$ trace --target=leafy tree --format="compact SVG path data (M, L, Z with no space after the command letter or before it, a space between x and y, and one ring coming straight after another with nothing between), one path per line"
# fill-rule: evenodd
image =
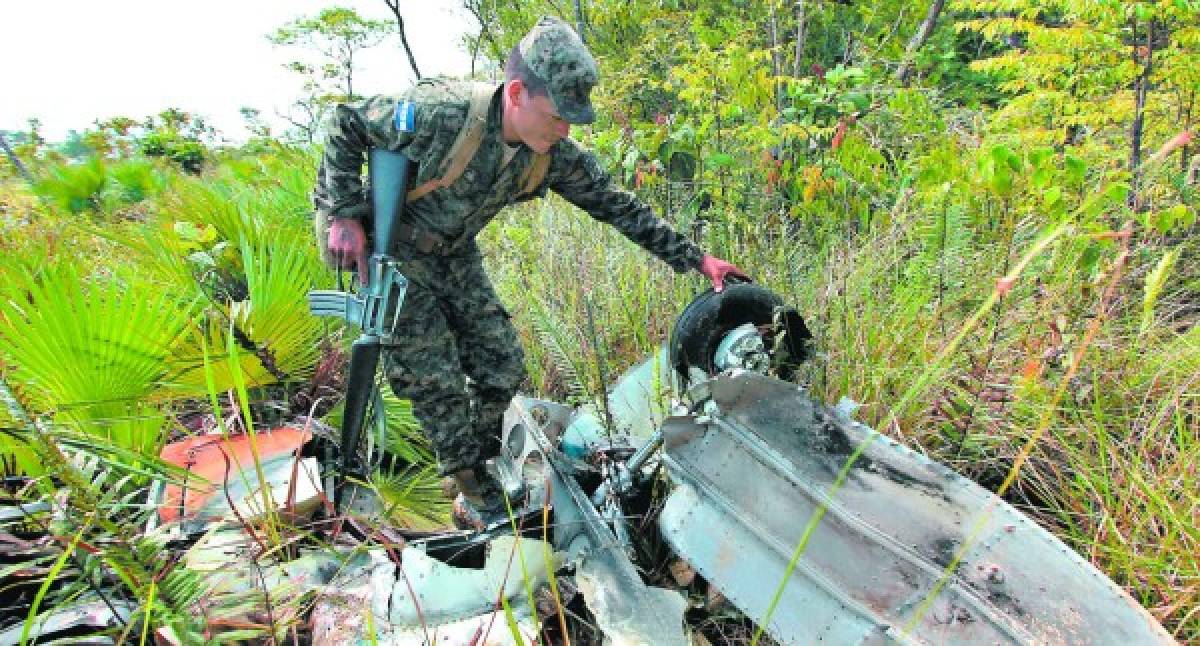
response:
M325 79L335 80L345 98L355 97L353 88L354 58L359 51L378 45L397 29L392 22L367 19L362 17L352 9L336 7L322 10L316 17L297 19L279 28L267 37L275 45L308 47L315 49L322 58L321 63L311 69L322 74Z
M1087 2L1035 2L1024 0L964 0L957 5L968 14L955 27L976 32L985 38L1005 45L1003 51L974 63L973 68L999 74L1003 80L1001 87L1014 97L993 121L996 129L1015 128L1037 143L1058 145L1126 141L1137 107L1137 86L1148 91L1141 108L1150 118L1149 126L1154 137L1164 139L1178 125L1173 117L1191 114L1188 105L1197 88L1194 68L1200 36L1191 3L1166 1L1130 3L1095 0ZM1172 93L1151 91L1156 86L1175 89ZM1150 76L1143 81L1138 79L1148 68Z
M138 138L139 150L148 157L165 157L189 172L198 173L209 153L206 143L214 140L216 136L215 130L208 125L202 117L174 108L168 108L155 117L148 117L142 124L143 135Z
M245 123L245 127L252 137L270 138L272 134L270 126L262 118L261 111L255 108L247 106L243 106L239 110Z
M396 30L396 25L391 22L365 19L352 9L335 7L322 10L316 17L302 17L286 24L268 35L268 40L276 45L302 48L315 50L319 57L318 61L294 60L286 64L285 68L303 78L302 95L281 116L292 124L300 140L311 142L324 115L333 104L355 97L353 82L356 55L362 50L379 44Z
M285 67L291 71L302 76L303 80L300 96L283 112L276 113L293 127L289 135L294 140L307 143L314 143L317 131L326 114L337 103L345 99L344 95L329 91L322 75L318 74L312 65L294 60Z
M97 154L97 150L84 141L84 136L79 132L73 129L68 131L67 137L58 147L59 152L71 159L76 160L80 160Z
M19 175L27 181L32 181L32 176L13 145L19 145L24 141L25 133L0 130L0 148L4 153L3 163L0 167L0 177L7 177L15 175Z

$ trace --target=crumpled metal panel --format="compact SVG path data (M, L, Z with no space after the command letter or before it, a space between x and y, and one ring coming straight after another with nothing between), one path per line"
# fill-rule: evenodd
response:
M664 417L668 414L673 375L666 348L658 348L653 355L626 371L615 383L607 397L609 411L618 430L635 440L635 446L653 435Z
M673 386L673 375L665 349L660 348L655 354L625 372L615 383L607 395L607 409L594 402L583 405L574 414L556 444L563 453L579 460L594 447L607 447L611 436L612 445L639 446L654 434L669 408L669 394ZM606 429L605 422L610 415L613 429Z
M676 550L747 615L761 623L792 554L819 506L826 508L766 628L775 638L787 643L885 643L890 642L1104 644L1174 643L1160 625L1121 589L1060 541L992 494L950 470L814 402L805 391L792 384L749 372L715 378L708 386L718 410L705 417L673 417L664 426L664 461L679 487L671 494L659 522L665 537ZM830 494L837 475L858 445L870 440L838 491ZM952 576L928 605L924 602L965 544Z
M502 596L507 599L522 640L529 644L537 635L538 622L526 599L528 590L535 590L547 583L547 543L538 540L503 536L492 539L484 568L478 569L453 567L430 557L415 547L406 547L401 553L403 568L400 572L382 549L374 549L344 565L322 590L312 614L314 644L374 643L381 644L518 644L497 601ZM556 566L559 557L550 555L549 564Z
M392 586L390 595L381 595L374 598L375 614L394 625L418 626L423 622L432 625L445 624L492 612L501 597L511 601L513 606L522 605L526 592L544 585L548 580L547 565L559 563L559 556L545 553L552 549L549 544L539 540L509 536L498 536L489 542L487 559L483 568L477 569L455 567L428 556L418 549L406 547L402 552L403 571L399 576L377 569L372 577L381 579L381 584Z
M506 425L520 426L527 442L537 449L523 451L527 481L544 482L547 490L534 492L534 501L545 495L554 513L553 540L555 549L566 553L567 559L576 564L576 579L582 594L598 625L612 644L653 644L657 646L672 646L688 644L683 628L683 617L687 604L679 592L647 586L607 522L591 503L589 497L574 479L571 462L549 442L543 429L556 423L552 416L539 421L533 413L539 404L537 400L519 398L513 402ZM527 473L531 468L540 471L536 475Z
M227 437L213 434L190 437L164 446L160 454L163 460L188 471L189 478L183 485L171 483L151 497L151 504L158 505L160 519L166 523L182 520L186 531L202 531L207 524L224 519L232 520L239 516L248 522L263 516L262 487L258 481L259 467L267 479L276 512L288 509L300 514L311 512L323 497L319 466L315 458L300 458L295 455L312 436L310 431L292 427L283 427L259 432L252 438L246 435ZM236 506L237 514L230 507L230 500Z
M621 552L611 548L590 551L577 567L577 582L587 604L610 643L616 646L631 646L648 644L667 646L683 646L689 643L683 631L683 619L687 604L679 592L644 585L631 563Z

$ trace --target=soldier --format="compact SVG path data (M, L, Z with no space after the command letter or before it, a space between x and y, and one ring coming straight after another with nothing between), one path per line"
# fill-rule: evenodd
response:
M478 96L477 84L441 79L425 79L400 96L379 96L337 106L329 126L324 157L314 197L319 236L327 235L328 251L341 265L354 264L365 281L366 239L362 222L369 214L360 177L365 153L372 147L401 150L417 163L416 189L410 193L398 235L404 240L394 252L409 283L398 324L399 343L384 350L384 367L395 394L412 401L414 412L436 452L442 473L453 477L461 494L456 502L456 522L475 526L504 512L503 493L483 465L498 454L502 415L525 376L523 352L516 333L483 268L475 236L504 206L554 192L611 226L678 271L698 270L720 291L727 274L745 276L736 266L707 254L654 215L650 208L614 183L593 155L568 136L570 125L591 123L595 118L589 95L597 80L597 64L576 33L565 22L549 16L540 20L513 50L505 67L505 83ZM477 148L456 177L445 171L450 157L463 157L455 143L470 118L477 118L482 129ZM471 111L472 93L486 109Z

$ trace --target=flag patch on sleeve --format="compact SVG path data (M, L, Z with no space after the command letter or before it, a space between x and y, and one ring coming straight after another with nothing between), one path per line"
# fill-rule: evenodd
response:
M400 132L413 132L415 129L415 117L416 105L411 101L398 101L396 105L394 117L394 122L396 129Z

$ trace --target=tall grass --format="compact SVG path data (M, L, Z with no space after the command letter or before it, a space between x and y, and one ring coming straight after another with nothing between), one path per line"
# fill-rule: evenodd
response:
M1121 192L1077 203L1081 225L1030 262L1020 280L997 290L997 281L1052 222L1022 192L1028 167L1019 148L1020 169L1010 190L997 192L983 175L916 185L912 195L881 182L872 201L889 207L866 228L841 222L770 217L782 210L763 194L742 211L718 203L699 239L711 252L734 262L800 309L817 336L820 356L802 377L827 402L846 395L864 404L859 416L869 424L992 488L998 487L1066 376L1067 358L1080 342L1117 249L1106 233L1109 212L1120 212ZM1181 640L1200 638L1196 467L1200 442L1200 345L1195 320L1197 242L1194 227L1171 239L1138 228L1129 265L1078 373L1070 379L1049 425L1006 496L1128 589ZM597 361L606 361L610 374L648 354L667 337L674 315L707 284L698 274L678 275L610 229L563 203L553 200L506 215L484 233L485 252L498 289L523 333L534 388L544 394L594 396L599 390ZM928 383L915 383L941 348L995 289L1001 298ZM1177 274L1154 275L1165 249L1182 258L1165 270ZM604 356L598 358L587 321L587 303L594 307L595 331ZM897 401L916 384L914 403L889 418ZM690 223L669 215L686 232ZM928 161L923 157L910 161L913 169ZM932 145L930 156L946 154Z
M819 162L823 176L846 179L841 189L820 189L811 200L728 177L720 185L646 184L643 196L662 207L672 190L670 221L714 254L732 261L801 310L817 337L819 357L799 376L821 400L857 399L862 420L995 490L1043 419L1051 420L1005 495L1127 588L1183 640L1200 639L1196 466L1200 453L1200 337L1196 322L1200 247L1194 224L1159 227L1161 218L1123 211L1123 194L1099 189L1122 180L1098 162L1090 174L1043 151L979 143L982 132L963 141L926 123L920 135L906 136L929 106L906 113L892 106L895 128L876 139L854 135ZM311 377L326 356L317 348L340 329L315 321L304 312L303 291L334 282L317 258L307 218L312 155L284 148L269 156L230 159L200 177L153 177L144 165L103 175L122 186L123 199L109 205L85 168L69 170L45 204L20 202L28 212L1 220L0 373L35 417L108 437L129 451L151 454L171 431L176 410L213 407L204 396L242 390L234 399L247 421ZM595 399L620 371L665 342L676 314L708 284L697 274L678 275L609 228L553 198L507 212L481 235L490 272L522 335L533 393L569 402ZM402 521L428 526L445 520L428 454L400 403L389 405L392 450L415 469L374 482ZM1118 253L1107 232L1128 217L1137 220L1128 264L1077 373L1067 378L1068 361L1096 315L1095 303ZM1014 284L997 284L1028 247L1074 212L1073 228L1037 257ZM1148 188L1194 210L1174 175L1148 177ZM952 354L938 358L959 329L995 293L998 299ZM90 224L68 213L92 209L111 216L136 197L144 207L139 218L98 218ZM35 474L52 453L23 451L23 470ZM1045 197L1045 181L1060 189L1056 201ZM702 193L712 196L712 208L698 209ZM875 148L894 144L886 162ZM894 411L907 392L913 404ZM203 348L222 348L205 361ZM5 427L17 421L0 409Z

